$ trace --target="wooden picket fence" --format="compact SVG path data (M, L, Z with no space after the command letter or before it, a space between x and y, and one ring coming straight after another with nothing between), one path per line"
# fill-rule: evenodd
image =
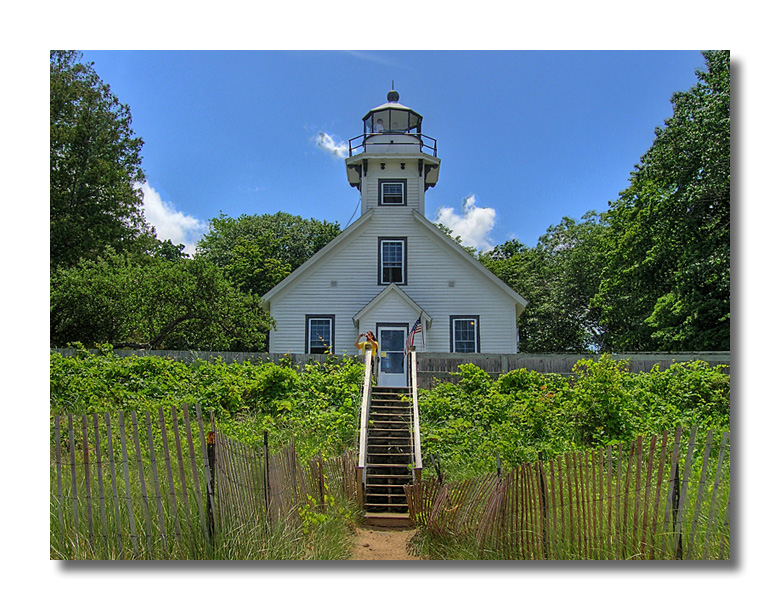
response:
M460 538L476 543L485 557L505 559L728 559L730 555L730 457L729 434L724 432L718 444L710 431L702 441L694 427L686 441L679 428L674 432L615 446L520 465L511 470L450 484L434 479L405 487L412 520L437 535Z
M72 546L89 545L102 558L147 558L174 557L181 546L207 545L217 536L240 524L293 525L300 523L298 507L308 503L315 509L325 503L326 495L357 500L359 490L353 453L325 460L319 456L302 465L292 445L272 455L267 444L255 448L224 436L217 428L212 414L210 423L205 423L198 404L192 409L186 406L158 412L52 416L51 495L51 544L53 557L74 555Z

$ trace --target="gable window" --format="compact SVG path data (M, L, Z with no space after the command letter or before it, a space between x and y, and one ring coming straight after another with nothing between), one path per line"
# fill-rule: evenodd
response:
M379 238L379 271L378 284L385 285L392 283L401 284L406 284L406 238Z
M306 315L306 353L316 354L333 353L335 317L334 315Z
M479 335L479 316L450 316L451 348L451 352L458 353L479 353L480 348Z
M402 180L379 180L379 205L406 205L406 179Z

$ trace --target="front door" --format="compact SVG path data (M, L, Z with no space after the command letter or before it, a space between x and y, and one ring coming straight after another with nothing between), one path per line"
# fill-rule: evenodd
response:
M383 325L377 324L377 335L381 360L377 385L387 387L407 387L406 359L404 351L408 325L404 324Z

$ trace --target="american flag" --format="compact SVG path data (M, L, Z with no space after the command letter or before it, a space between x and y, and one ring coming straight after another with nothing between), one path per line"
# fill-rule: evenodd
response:
M421 321L421 317L419 317L413 325L411 330L406 340L405 349L405 355L407 355L414 344L414 338L416 334L422 332Z

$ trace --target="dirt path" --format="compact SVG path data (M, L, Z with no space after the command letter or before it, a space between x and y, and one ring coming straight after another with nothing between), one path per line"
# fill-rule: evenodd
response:
M420 560L420 557L412 555L407 551L407 544L414 534L414 529L391 528L377 527L358 527L356 534L356 542L350 560Z

